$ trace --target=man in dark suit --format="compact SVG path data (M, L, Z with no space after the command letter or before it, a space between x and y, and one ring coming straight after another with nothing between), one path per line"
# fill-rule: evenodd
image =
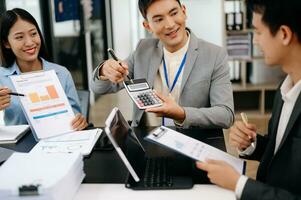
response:
M230 130L230 143L239 149L240 155L250 159L254 159L260 161L257 176L257 180L253 180L245 176L241 176L230 166L224 162L213 160L209 160L204 163L196 163L199 168L208 172L208 176L212 182L218 185L234 191L238 199L301 199L301 93L301 0L248 0L249 5L253 11L253 24L255 29L254 40L261 48L263 52L266 64L271 65L280 64L287 76L280 86L276 93L272 112L272 116L269 123L268 134L264 137L256 134L256 129L255 125L249 123L237 121Z

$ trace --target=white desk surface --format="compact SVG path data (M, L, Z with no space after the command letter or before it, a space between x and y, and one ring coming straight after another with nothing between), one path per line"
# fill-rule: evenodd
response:
M136 191L125 188L124 184L82 184L74 200L85 200L89 199L98 200L123 200L127 199L134 200L184 200L199 200L203 199L218 200L235 200L235 196L234 192L227 190L221 188L214 185L194 185L193 189L183 190L158 190Z

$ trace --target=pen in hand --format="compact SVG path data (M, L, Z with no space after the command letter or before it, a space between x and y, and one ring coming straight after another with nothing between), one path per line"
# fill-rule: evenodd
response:
M242 120L246 126L248 123L248 118L246 114L247 113L243 113L242 111L241 116ZM248 136L252 144L250 145L254 146L254 139L250 136Z
M119 62L119 60L116 55L113 49L109 48L107 50L108 52L112 57L115 61ZM128 79L129 79L132 84L133 82L133 80L127 75L126 75Z
M25 94L18 93L14 92L10 92L7 94L15 96L20 96L25 97Z

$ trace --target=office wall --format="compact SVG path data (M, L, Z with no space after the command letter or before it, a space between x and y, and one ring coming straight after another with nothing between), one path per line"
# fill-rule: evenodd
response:
M198 37L218 45L223 46L224 44L224 37L225 33L224 26L224 1L222 0L181 0L186 7L187 11L187 26L191 28L192 30Z
M33 15L36 20L37 21L40 28L43 29L43 26L41 18L40 8L40 4L39 0L7 0L5 1L6 5L6 8L7 10L12 9L17 7L22 8L26 10Z
M132 30L133 24L134 23L135 25L135 20L132 19L132 13L136 11L133 10L135 9L130 7L134 5L130 2L135 2L137 1L127 0L113 0L111 1L112 11L112 25L113 43L116 53L120 58L125 59L128 55L133 49L132 40L133 42L133 34L137 34L135 30Z

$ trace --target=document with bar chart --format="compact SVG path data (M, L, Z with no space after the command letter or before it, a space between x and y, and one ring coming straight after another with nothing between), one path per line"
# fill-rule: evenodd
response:
M36 139L40 139L47 138L65 133L72 131L71 122L74 117L74 113L57 76L54 70L50 70L48 71L42 71L30 73L26 73L19 75L14 75L10 77L14 85L17 92L26 95L23 97L19 97L24 112L27 118L35 133Z

